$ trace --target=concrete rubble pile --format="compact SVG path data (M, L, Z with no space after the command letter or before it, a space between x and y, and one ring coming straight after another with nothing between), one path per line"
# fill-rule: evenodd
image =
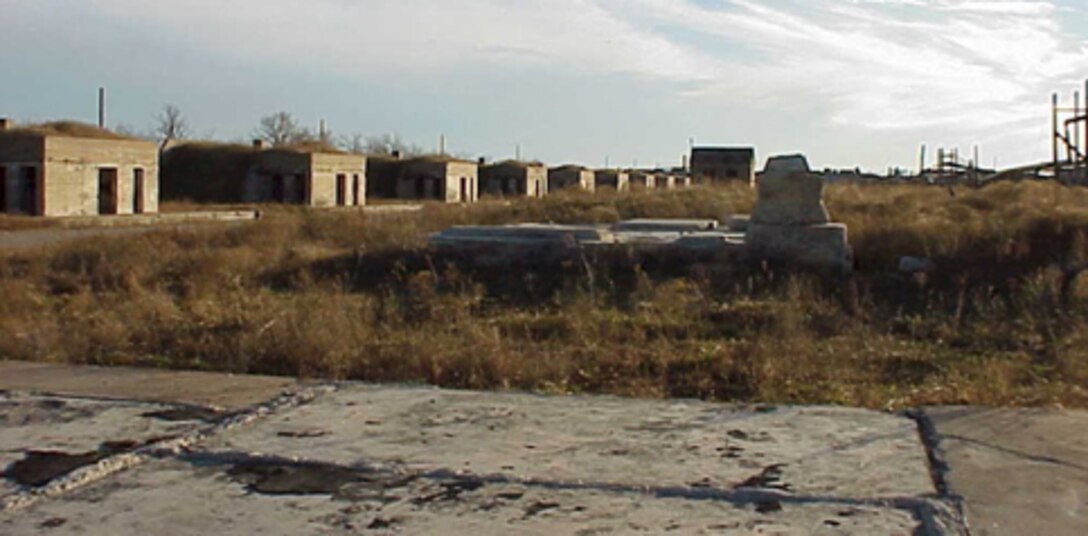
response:
M835 273L848 272L852 264L852 251L847 241L846 225L832 223L822 200L823 179L811 173L804 156L771 157L759 183L759 197L752 215L734 215L729 217L725 226L713 219L637 219L608 224L563 225L534 223L499 226L459 226L431 235L429 241L432 248L461 254L480 264L498 264L506 262L545 262L585 253L627 248L637 253L661 257L672 255L687 261L693 256L708 259L736 259L756 263L767 261Z

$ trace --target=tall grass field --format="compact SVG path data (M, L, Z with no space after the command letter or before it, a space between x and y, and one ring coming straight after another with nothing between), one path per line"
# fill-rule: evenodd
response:
M851 405L880 408L942 404L1088 406L1088 278L1078 275L1088 258L1088 190L1038 183L1007 183L976 190L906 186L830 186L825 197L834 220L848 224L857 264L852 277L835 277L719 263L650 267L635 259L484 271L450 262L426 250L426 235L452 225L527 222L605 222L638 217L720 218L750 211L755 195L747 188L729 187L608 195L563 194L543 199L462 207L431 205L416 213L378 215L264 206L265 218L253 224L162 230L143 235L80 241L35 252L0 255L0 358L105 365L128 365L388 382L417 382L455 388L610 394L652 398L689 397L725 401ZM935 268L927 273L900 273L896 266L903 255L930 259Z

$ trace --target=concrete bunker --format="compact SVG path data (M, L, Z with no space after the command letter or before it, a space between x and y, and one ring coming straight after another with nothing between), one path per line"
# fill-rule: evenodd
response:
M601 169L594 172L595 189L599 190L604 189L609 189L621 192L630 190L630 177L628 172L620 170L608 169Z
M374 198L397 199L434 200L446 203L473 203L479 199L479 169L477 163L444 156L433 155L402 160L397 154L391 157L372 157L368 166L368 182L371 187L370 193Z
M299 147L267 149L255 141L254 146L199 143L182 144L165 152L163 159L163 195L165 199L224 204L239 203L277 203L321 207L365 206L367 187L366 174L367 162L364 156L337 152L329 148Z
M558 167L549 169L548 174L548 181L549 191L553 192L564 189L579 189L585 191L591 192L595 191L595 175L593 171L581 166L573 165L565 165Z
M745 147L697 147L692 149L691 158L691 176L695 183L704 184L724 182L741 182L755 186L755 149Z
M0 212L40 216L61 216L108 215L154 213L158 211L159 191L159 168L157 147L152 143L121 136L92 126L69 122L59 122L16 128L10 120L3 120L0 129Z
M482 193L498 196L540 198L545 197L548 192L548 170L543 164L536 162L525 162L509 160L489 165L484 165L479 168L479 186Z

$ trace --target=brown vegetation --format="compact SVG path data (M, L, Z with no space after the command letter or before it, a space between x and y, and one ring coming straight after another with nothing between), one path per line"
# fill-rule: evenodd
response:
M1075 274L1088 253L1088 191L1038 184L1004 184L977 191L904 186L834 186L827 195L834 219L849 223L859 269L854 277L836 280L723 265L642 266L620 259L539 269L521 267L485 272L450 263L422 249L426 234L454 224L529 221L582 222L637 217L717 217L750 210L753 194L745 189L711 189L607 195L565 194L549 198L465 207L427 205L421 213L380 216L290 208L267 210L265 220L254 225L155 232L144 237L80 242L50 251L0 258L0 356L18 359L155 366L397 382L424 382L457 388L510 389L793 403L833 403L885 408L932 404L1088 405L1088 296ZM895 269L902 254L932 258L937 270L927 275L900 275Z

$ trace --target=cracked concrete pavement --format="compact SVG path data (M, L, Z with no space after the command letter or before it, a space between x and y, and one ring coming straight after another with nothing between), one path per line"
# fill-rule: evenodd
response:
M1088 525L1085 512L1086 416L1083 412L1038 412L965 408L932 408L911 416L847 408L738 406L687 401L645 401L603 397L549 397L521 394L462 392L403 386L301 384L281 379L181 373L0 363L0 534L337 534L360 533L389 534L610 534L675 532L681 534L1081 534ZM172 374L194 389L170 388ZM132 379L148 375L146 392Z

